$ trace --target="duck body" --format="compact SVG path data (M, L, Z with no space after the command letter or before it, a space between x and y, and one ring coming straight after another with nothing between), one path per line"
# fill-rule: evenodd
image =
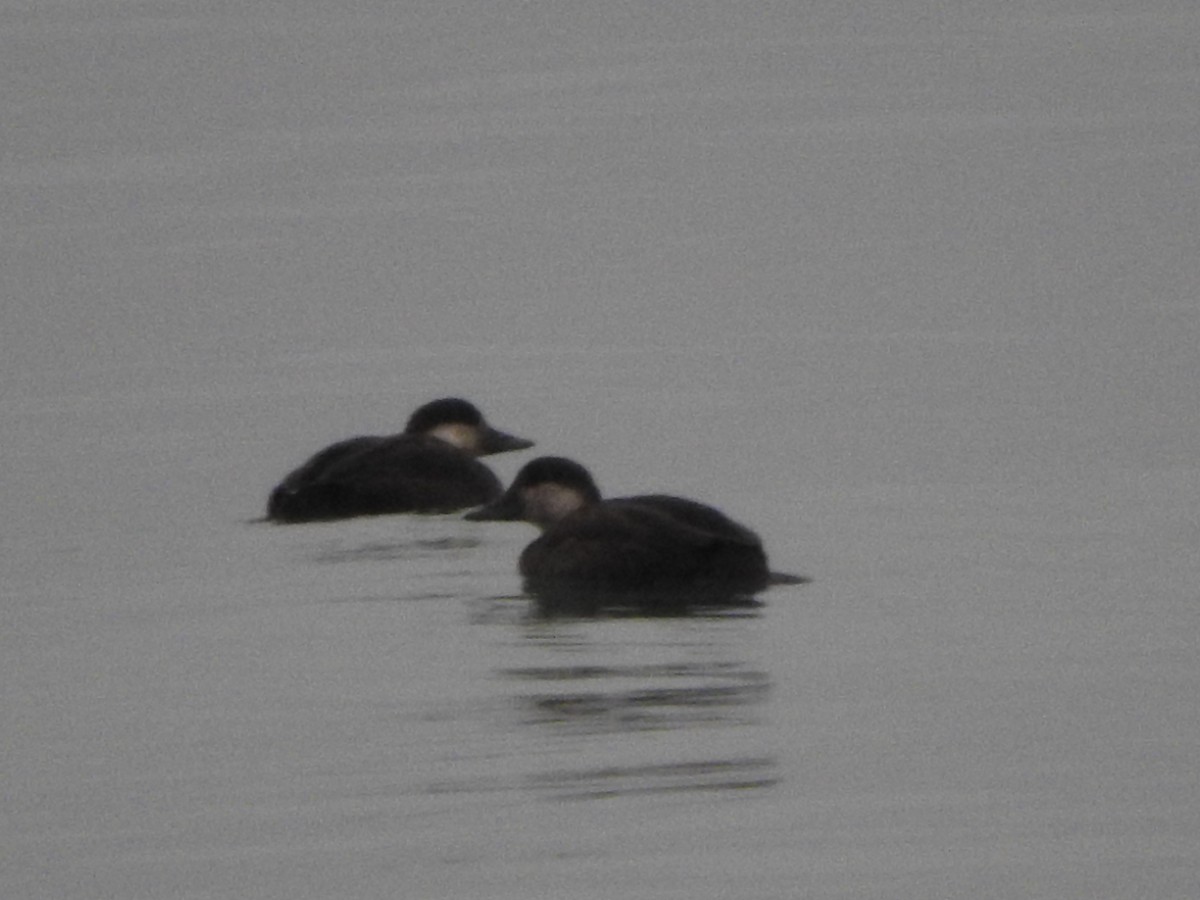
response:
M531 446L533 442L493 429L470 403L452 398L427 404L412 415L404 432L395 435L353 437L326 447L288 475L269 493L266 518L283 523L322 521L381 514L450 512L490 502L500 496L503 488L494 473L476 457Z
M539 596L560 599L588 595L601 605L655 606L664 608L721 605L752 596L768 586L770 578L766 555L758 536L711 507L676 496L650 495L605 500L572 513L531 542L521 553L518 566L527 590Z
M681 497L659 494L602 500L587 471L571 461L550 457L530 462L499 501L467 515L472 519L524 519L540 526L544 531L521 552L518 567L526 589L549 608L588 612L602 607L629 606L645 611L676 612L696 607L751 605L753 595L774 584L801 580L771 573L760 536L713 507Z
M389 437L365 437L349 439L325 449L288 476L271 492L268 502L268 518L281 522L306 522L395 513L427 513L450 512L489 502L502 494L502 485L490 468L472 456L434 437L401 434Z

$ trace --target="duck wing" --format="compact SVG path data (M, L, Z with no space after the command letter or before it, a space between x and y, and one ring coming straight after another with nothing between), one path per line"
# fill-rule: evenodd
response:
M650 591L719 588L753 591L765 586L766 560L757 536L710 507L680 498L659 496L605 501L570 515L529 545L521 556L521 572L531 584L558 582L586 584L609 590Z
M359 436L337 442L321 450L287 475L270 493L267 506L267 519L286 522L305 521L320 518L337 518L337 514L328 514L334 508L321 498L327 489L318 487L331 471L377 446L388 438L377 436Z
M489 502L500 495L502 487L494 473L485 465L468 453L435 438L417 435L402 435L387 439L328 468L318 481L324 485L334 485L361 498L368 504L386 511L448 511Z
M750 546L761 546L761 539L755 532L735 521L714 507L692 500L675 496L657 494L637 496L611 502L654 510L672 518L678 527L694 530L700 534Z
M279 488L294 489L321 479L330 471L359 455L372 449L389 438L378 436L357 436L334 443L315 454L304 463L286 476L279 484Z
M447 512L485 503L500 495L502 488L493 472L469 454L435 438L405 434L382 438L358 439L329 448L308 464L304 477L280 486L272 496L273 506L290 510L289 520L329 519L402 512Z

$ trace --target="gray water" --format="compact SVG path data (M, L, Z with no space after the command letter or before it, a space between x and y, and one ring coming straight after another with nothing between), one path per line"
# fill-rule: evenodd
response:
M1200 13L1191 2L511 3L201 3L27 0L0 7L0 142L3 627L0 632L3 896L18 898L1150 898L1200 897L1200 305L1200 50ZM455 393L475 400L494 423L589 465L607 494L668 491L714 503L761 532L776 569L812 575L812 585L773 589L743 615L542 621L531 616L514 569L528 526L400 516L288 528L257 523L270 485L314 450L345 435L395 431L418 403ZM533 454L495 458L504 480Z

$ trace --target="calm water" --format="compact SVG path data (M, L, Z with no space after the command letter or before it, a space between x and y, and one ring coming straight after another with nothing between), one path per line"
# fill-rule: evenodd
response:
M180 4L29 1L0 8L3 430L2 833L5 895L19 898L746 897L1192 898L1200 894L1200 405L1198 12L1186 2L871 3L620 5L410 3ZM396 430L419 402L447 394L470 396L496 424L589 465L607 494L668 490L712 502L761 531L776 568L812 575L813 584L769 591L754 612L677 619L537 620L520 594L514 562L532 529L439 515L275 528L258 522L269 486L312 451L344 435ZM531 453L494 459L506 480Z

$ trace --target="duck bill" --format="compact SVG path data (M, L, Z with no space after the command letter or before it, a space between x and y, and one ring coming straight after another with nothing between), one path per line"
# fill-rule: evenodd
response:
M516 495L506 493L494 502L478 508L467 513L463 518L474 521L513 521L521 518L521 509Z
M494 428L488 427L481 433L479 443L479 455L489 455L504 452L527 449L535 445L533 441L514 436Z

